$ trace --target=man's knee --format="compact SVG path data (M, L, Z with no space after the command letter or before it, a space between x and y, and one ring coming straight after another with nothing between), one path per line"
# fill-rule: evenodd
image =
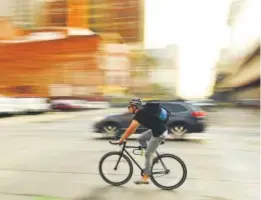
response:
M145 154L146 159L147 158L151 158L152 157L154 152L150 152L146 151Z
M140 136L140 137L137 138L137 139L140 144L144 144L142 143L146 142L146 140L144 140L144 138Z

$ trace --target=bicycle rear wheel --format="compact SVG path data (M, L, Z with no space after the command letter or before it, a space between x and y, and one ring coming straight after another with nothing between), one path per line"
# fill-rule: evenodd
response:
M124 184L128 182L131 178L133 174L133 166L131 161L126 155L121 153L122 152L109 152L102 157L99 163L99 172L104 181L111 185L115 186L119 186Z
M185 182L187 175L187 169L185 163L178 157L172 154L161 154L160 156L155 158L152 165L151 172L151 181L158 187L165 190L171 190L175 189L179 187ZM170 168L174 166L177 168L172 169ZM168 183L161 183L165 181ZM179 172L177 171L180 170Z

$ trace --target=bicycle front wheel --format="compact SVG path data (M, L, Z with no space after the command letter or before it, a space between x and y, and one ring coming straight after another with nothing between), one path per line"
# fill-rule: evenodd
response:
M187 169L185 163L178 157L172 154L163 154L154 159L153 162L151 170L151 181L158 187L165 190L171 190L175 189L179 187L185 182L187 175Z
M124 184L128 182L131 178L133 174L133 166L131 161L126 155L121 153L122 152L109 152L102 157L99 163L99 172L103 180L109 184L115 186L119 186Z

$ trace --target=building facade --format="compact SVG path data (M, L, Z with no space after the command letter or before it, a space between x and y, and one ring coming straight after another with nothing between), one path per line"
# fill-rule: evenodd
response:
M12 6L13 4L11 0L1 0L0 3L0 17L6 17L4 18L11 17L13 13L12 12Z
M126 43L138 43L143 41L144 13L144 4L143 0L123 0L125 1L119 0L89 0L89 16L88 20L89 28L96 32L116 32L120 34L125 42Z
M88 28L95 32L100 33L116 33L120 34L123 39L125 43L139 43L143 41L144 28L144 4L143 0L74 0L55 0L46 2L45 10L42 18L44 21L43 26L64 26L81 27Z
M44 3L43 1L35 0L1 0L0 3L0 17L4 17L13 23L13 24L22 28L28 28L35 27L37 23L39 12L41 9L41 5L45 4Z
M9 39L12 27L8 27L6 23L0 21L1 30L8 36L4 37L4 33L0 38L0 64L2 73L0 83L0 94L15 97L49 97L68 96L72 97L79 96L89 96L99 93L99 87L104 85L104 72L100 67L97 57L99 50L101 39L98 35L84 28L80 33L78 28L53 28L31 29L25 30L23 35L18 35L16 28L13 32L15 37Z
M89 5L87 0L67 0L68 8L67 22L67 26L71 27L75 27L88 28L88 7Z
M251 1L242 1L241 8L239 13L235 15L232 13L229 18L234 20L228 20L229 25L231 25L231 39L230 44L228 48L224 57L220 59L219 65L223 65L223 69L227 68L226 77L219 81L216 86L216 91L220 93L226 94L226 99L234 101L251 99L259 101L260 97L260 45L259 41L260 37L260 31L258 19L260 18L260 13L258 9L260 6L260 2L255 0ZM233 18L231 15L233 14Z
M66 27L68 23L68 9L69 11L68 5L69 5L67 0L52 0L54 1L49 1L45 2L45 3L40 14L41 15L40 17L41 19L39 23L39 26L47 27L52 26Z

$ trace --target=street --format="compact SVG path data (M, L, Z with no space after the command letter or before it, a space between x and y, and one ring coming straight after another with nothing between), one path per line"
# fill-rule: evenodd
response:
M208 129L200 140L200 134L194 140L192 135L184 141L168 141L159 148L160 152L172 153L180 157L186 164L188 171L188 178L181 187L172 191L163 191L152 184L137 186L132 182L139 177L140 171L134 165L134 175L129 183L121 187L113 187L104 182L99 175L98 164L101 157L107 152L119 149L119 147L110 145L107 140L98 139L99 134L92 133L91 126L96 117L103 115L101 111L92 111L91 115L80 116L51 121L26 121L18 123L5 123L0 126L0 200L46 200L50 199L95 200L104 200L117 199L132 200L147 199L154 200L158 199L199 200L260 200L259 192L260 184L260 132L259 117L256 112L248 112L247 120L241 116L246 116L246 110L236 110L236 115L225 110L216 111L217 122L212 118ZM143 165L144 157L136 156L137 160ZM135 144L135 139L129 142Z

